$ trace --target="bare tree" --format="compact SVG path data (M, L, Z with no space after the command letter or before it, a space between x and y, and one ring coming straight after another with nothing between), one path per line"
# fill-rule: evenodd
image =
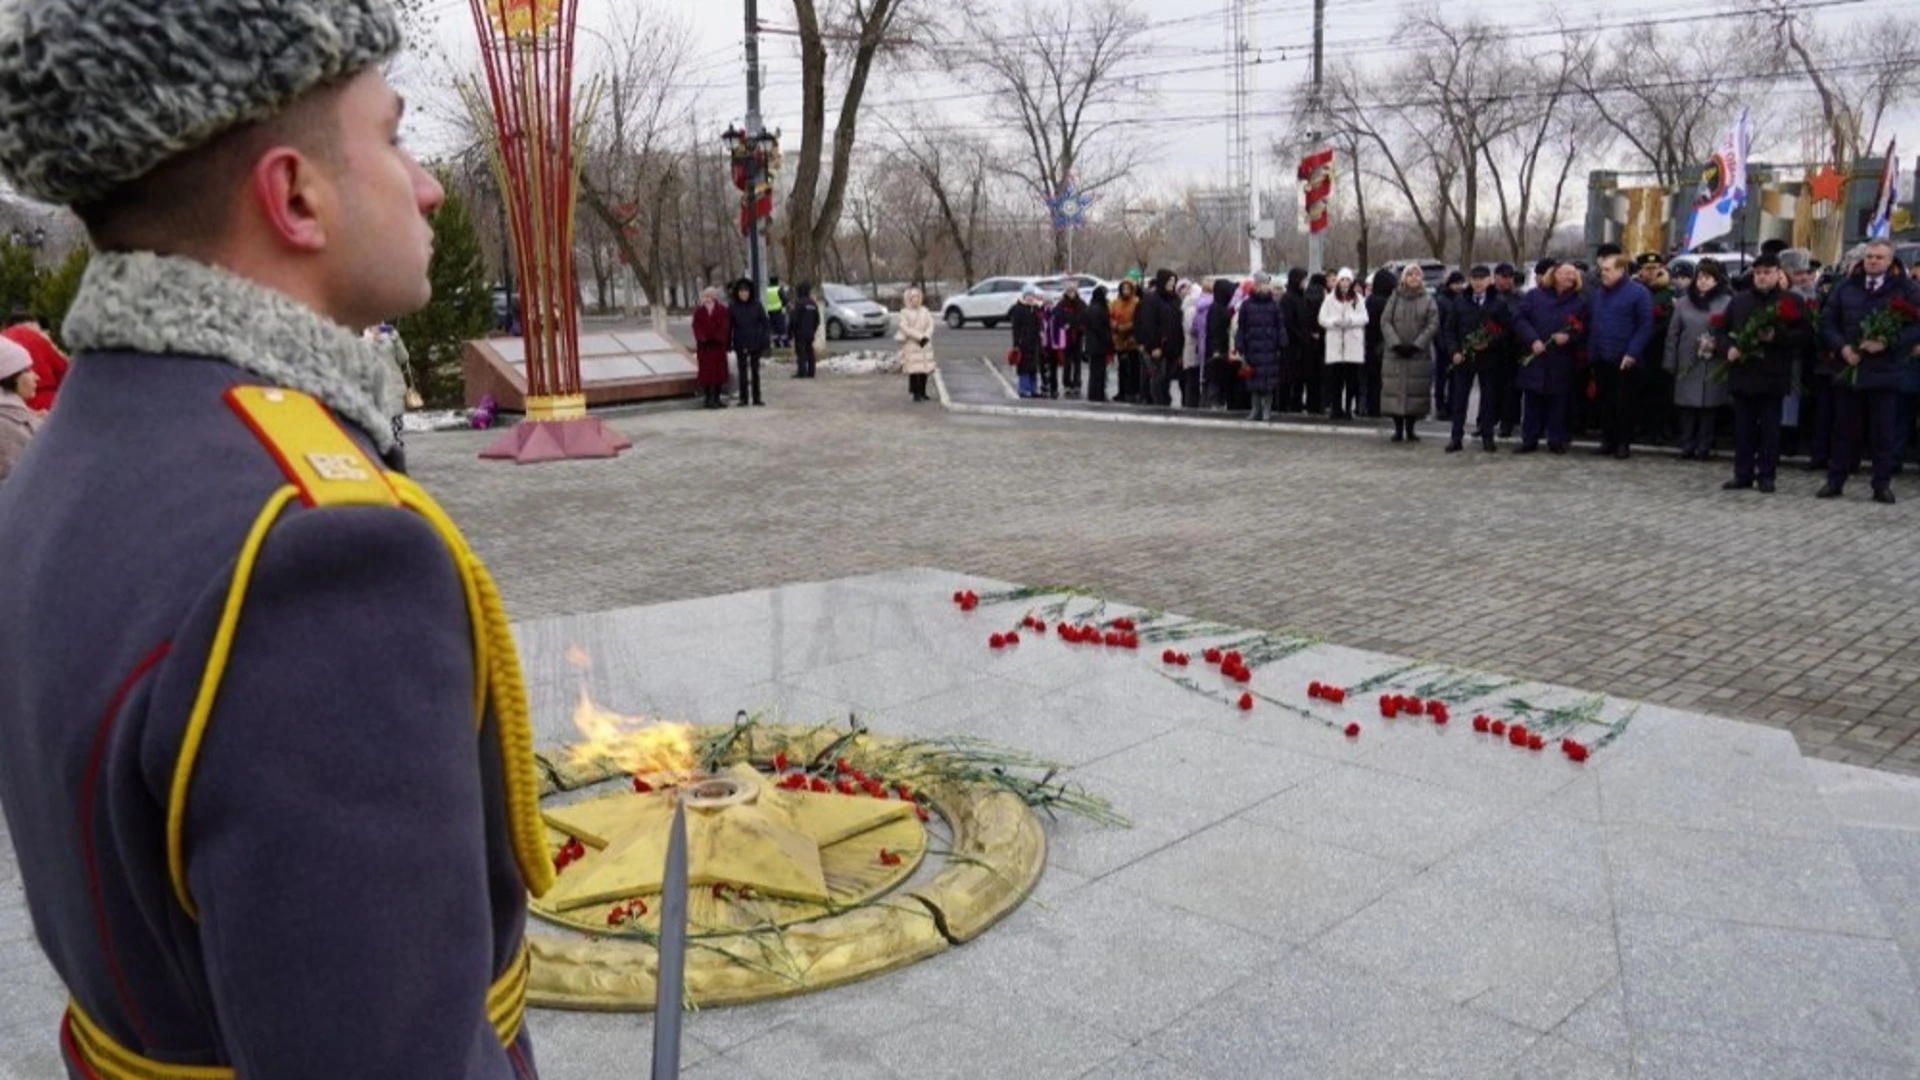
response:
M920 0L824 0L793 0L798 28L802 89L802 138L785 209L785 266L795 281L818 281L823 254L835 243L852 167L858 120L869 79L882 60L905 57L920 17ZM830 62L837 59L842 69L841 93L828 156L826 115Z
M1516 264L1532 257L1558 226L1565 204L1566 188L1583 148L1591 155L1604 147L1595 145L1591 107L1576 86L1576 73L1587 52L1578 36L1567 34L1559 51L1527 60L1513 60L1518 72L1508 81L1535 89L1532 94L1515 96L1512 120L1497 136L1479 147L1495 193L1507 257Z
M1079 3L1059 3L1054 0L1021 0L1011 15L1004 5L967 0L956 39L965 43L950 50L949 62L956 70L980 77L995 90L999 113L1012 124L1020 145L1019 164L1005 170L1041 202L1055 198L1072 182L1081 193L1095 193L1126 174L1138 160L1108 143L1149 94L1143 77L1125 72L1125 65L1145 52L1146 20L1125 0L1089 0ZM1054 233L1052 265L1056 271L1068 270L1066 233Z
M1111 220L1125 241L1126 258L1146 274L1153 273L1156 255L1166 246L1169 230L1166 209L1158 198L1128 192L1109 205L1102 220Z
M1617 35L1575 42L1569 75L1602 124L1618 136L1651 171L1662 186L1680 184L1687 172L1710 155L1735 106L1734 80L1738 73L1728 60L1745 52L1726 34L1705 30L1696 22L1670 32L1652 23L1639 23L1618 31Z
M931 196L948 239L953 243L960 261L963 280L970 286L976 281L975 253L979 231L988 208L988 181L994 164L991 146L982 140L932 133L923 127L912 131L892 130L897 146L897 161L914 175Z
M1843 38L1827 29L1817 28L1809 16L1781 0L1767 0L1754 17L1772 32L1775 56L1805 76L1818 97L1828 140L1826 149L1837 168L1851 172L1852 163L1875 152L1887 113L1903 101L1915 66L1920 63L1920 20L1909 14L1886 14L1863 25L1848 28Z

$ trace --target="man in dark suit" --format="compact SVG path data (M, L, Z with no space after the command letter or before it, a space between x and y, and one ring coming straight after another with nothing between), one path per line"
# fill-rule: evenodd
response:
M1449 301L1447 343L1450 358L1449 375L1452 428L1446 452L1459 452L1462 448L1471 391L1477 380L1479 387L1476 434L1484 452L1494 452L1499 395L1492 368L1499 353L1513 348L1512 317L1506 304L1492 284L1492 270L1485 265L1477 265L1470 271L1468 292Z
M1822 328L1824 341L1837 357L1837 372L1833 382L1834 438L1826 484L1816 493L1819 498L1839 498L1849 475L1860 465L1863 455L1862 436L1870 440L1872 455L1872 498L1888 505L1895 501L1891 486L1895 456L1894 422L1902 368L1920 342L1920 302L1910 278L1895 273L1892 244L1882 239L1868 243L1859 265L1835 287L1824 309ZM1897 322L1899 328L1884 339L1868 333L1867 322L1878 313Z

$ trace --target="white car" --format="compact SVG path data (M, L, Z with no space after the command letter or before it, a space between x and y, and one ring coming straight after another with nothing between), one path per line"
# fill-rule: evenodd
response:
M943 317L948 327L958 329L970 322L977 322L990 329L998 325L1029 286L1040 289L1042 296L1051 301L1061 295L1058 286L1050 292L1042 285L1047 279L1035 277L1000 277L984 279L964 293L948 297L943 306Z

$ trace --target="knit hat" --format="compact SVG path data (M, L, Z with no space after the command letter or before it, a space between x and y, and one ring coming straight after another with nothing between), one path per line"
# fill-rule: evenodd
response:
M8 339L0 338L0 380L8 379L30 369L32 365L31 357L25 348Z
M0 170L22 193L53 204L80 205L100 201L121 186L239 126L275 115L304 94L387 60L402 47L401 29L388 0L13 0L0 7Z

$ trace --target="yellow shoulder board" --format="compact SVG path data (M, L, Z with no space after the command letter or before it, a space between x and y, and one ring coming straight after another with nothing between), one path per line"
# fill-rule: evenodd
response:
M331 413L316 398L290 389L256 386L238 386L226 391L225 400L277 460L289 481L299 489L304 504L309 507L361 505L400 506L400 501L380 465L369 457L340 426Z

